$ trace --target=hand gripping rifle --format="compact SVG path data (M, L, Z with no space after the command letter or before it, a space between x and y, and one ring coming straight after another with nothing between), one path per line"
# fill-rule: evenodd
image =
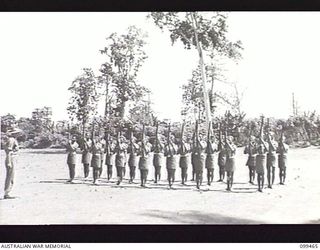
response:
M183 141L184 134L185 122L183 122L181 130L180 142L179 151L178 153L183 154L187 153L187 151L188 151L184 142Z
M263 139L263 134L264 120L264 116L261 116L261 121L259 135L259 139L260 143L262 143L266 151L268 151L268 148L266 144Z
M156 132L155 145L154 150L156 153L160 153L163 149L163 147L160 141L159 136L159 130L158 132L159 126L159 122L157 122L156 125Z
M207 135L207 147L206 152L208 155L208 153L212 154L216 151L215 150L213 147L211 139L212 133L211 127L212 123L212 121L209 122L209 123Z

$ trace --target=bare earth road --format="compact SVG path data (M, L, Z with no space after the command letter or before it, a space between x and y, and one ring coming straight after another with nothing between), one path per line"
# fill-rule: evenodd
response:
M238 150L237 167L234 178L235 180L233 192L225 192L226 184L217 182L218 169L215 169L215 181L211 186L207 186L206 180L200 191L195 188L194 182L190 182L185 186L180 185L180 168L176 174L176 181L173 190L168 189L166 178L166 168L162 169L162 181L158 184L153 184L153 168L149 174L148 188L140 188L139 183L139 173L134 184L129 184L126 178L121 186L115 186L116 178L107 183L105 168L99 186L93 186L91 180L83 182L82 178L83 173L79 154L78 159L76 184L66 184L68 173L66 162L66 155L52 150L20 150L14 188L12 194L17 199L0 200L0 224L145 224L168 224L172 223L213 224L250 224L279 223L320 223L320 188L319 175L320 149L314 148L291 149L289 156L289 163L286 186L279 185L278 168L276 170L276 183L272 189L264 189L263 193L256 192L257 186L248 183L248 170L245 164L246 158L242 153L242 148ZM0 196L2 199L5 173L3 150L1 154L0 183ZM189 178L191 177L191 169L189 169Z

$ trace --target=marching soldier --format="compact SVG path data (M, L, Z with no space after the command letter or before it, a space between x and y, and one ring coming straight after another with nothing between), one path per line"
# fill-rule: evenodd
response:
M244 154L248 154L248 160L247 158L246 166L248 166L249 170L249 183L253 184L255 179L256 165L256 148L255 141L254 137L250 135L248 144L245 148L244 150Z
M101 151L103 151L103 148L101 143L92 136L92 142L91 151L92 155L91 162L91 166L93 169L93 184L95 184L96 185L98 180L100 176L101 168ZM94 132L93 133L94 135Z
M83 139L82 152L82 162L84 169L84 178L87 179L89 175L90 164L91 156L90 151L92 142L91 141L89 136L88 135Z
M123 168L125 168L126 162L126 151L125 144L121 143L121 135L118 131L117 142L115 149L116 154L115 159L115 163L117 171L117 175L118 179L117 186L118 184L119 186L123 179L123 175L124 171Z
M274 139L273 134L269 133L267 135L268 148L267 159L267 174L268 184L268 188L272 188L273 183L274 185L275 175L276 155L276 153L277 145Z
M212 181L213 183L214 171L214 154L217 150L216 145L213 141L212 138L211 123L210 121L209 125L207 137L207 141L206 154L206 161L205 166L207 170L207 175L208 185L211 185Z
M66 181L72 184L75 176L76 155L76 151L79 146L76 141L76 136L72 136L72 139L68 141L67 147L66 151L68 152L67 161L67 162L69 169L69 177L70 177L68 181Z
M168 132L167 143L165 147L165 151L164 155L166 156L166 165L168 176L169 187L171 188L175 180L175 172L177 164L176 153L177 155L177 149L172 140L170 137L171 133L170 132L170 123Z
M282 131L277 151L278 155L279 176L280 178L280 185L284 185L285 180L286 176L287 159L287 155L289 148L289 147L284 141L285 139Z
M115 166L115 156L114 149L112 143L112 141L108 132L107 131L105 142L106 140L105 149L105 165L107 165L107 178L109 181L112 177L113 169L114 164Z
M203 174L203 170L205 165L206 157L205 155L206 143L200 139L199 135L198 126L198 121L196 121L195 136L195 143L193 149L194 157L193 162L194 160L194 166L196 178L196 181L197 189L200 189L201 184L202 186Z
M163 164L163 152L164 148L162 143L159 137L158 131L158 127L159 125L157 122L156 132L156 136L154 145L152 149L153 153L153 163L155 170L155 179L154 183L157 183L161 178L161 168Z
M128 149L129 158L128 163L130 170L130 176L129 183L132 183L135 178L135 174L136 168L138 164L138 157L137 153L139 149L138 145L135 143L135 139L133 135L133 133L131 130L130 136L130 140L129 144Z
M225 140L226 158L226 162L225 169L227 173L227 191L231 191L232 185L233 187L234 173L236 168L235 163L236 147L233 142L233 137L231 136L227 137L227 134L225 134Z
M140 146L139 154L140 156L139 160L139 164L141 183L141 187L145 187L147 179L148 173L148 157L151 150L151 149L148 143L145 138L145 127L143 124L142 138Z
M226 151L225 146L222 140L221 129L221 124L219 124L219 135L218 152L218 158L219 174L219 178L218 182L222 182L223 181L225 177L225 173L226 157Z
M180 154L180 156L179 165L181 169L181 173L182 185L184 185L187 180L187 174L188 168L190 164L190 160L189 156L190 148L189 144L185 142L183 137L184 135L184 128L185 124L183 122L181 134L180 143L178 150L178 154Z
M11 196L8 194L11 192L14 182L14 176L16 161L16 153L19 149L18 143L14 136L15 133L19 133L17 132L19 131L9 130L7 134L7 138L5 143L4 148L6 155L5 161L6 171L6 175L4 191L4 199L5 199L15 198Z

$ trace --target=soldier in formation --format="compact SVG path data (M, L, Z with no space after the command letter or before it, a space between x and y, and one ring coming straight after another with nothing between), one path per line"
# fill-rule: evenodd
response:
M185 124L183 122L182 128L179 146L178 151L177 153L180 154L179 164L181 171L181 178L182 182L180 183L184 186L187 181L187 174L190 163L190 147L188 143L184 140L184 128Z
M83 139L82 150L82 156L81 161L83 165L84 171L84 178L87 179L89 175L90 169L91 154L90 151L92 142L89 135L88 135Z
M169 187L171 188L175 180L175 173L177 165L177 160L176 156L177 152L177 148L173 141L171 137L170 124L169 126L168 134L167 138L167 142L165 146L165 149L164 154L166 157L167 178L168 179Z
M133 133L131 130L130 135L130 139L127 153L129 154L129 158L128 163L130 171L130 176L129 183L132 183L135 178L136 166L137 168L138 162L138 153L139 147L137 143L135 143L135 139L133 135Z
M205 166L207 170L207 182L210 186L213 181L214 175L214 165L215 159L214 155L217 150L216 144L214 142L212 133L211 128L211 123L210 121L208 131L207 140L206 155L206 159Z
M75 176L76 157L76 152L79 146L77 142L77 140L76 136L72 136L71 140L69 140L66 148L67 154L68 152L67 159L67 163L69 170L69 180L66 182L73 183Z
M278 154L278 161L279 171L280 185L284 185L286 177L287 158L287 155L289 147L285 142L284 143L285 139L283 133L281 133L279 144L276 151Z
M227 191L231 191L232 185L233 187L234 174L236 167L235 163L236 147L233 142L233 140L232 136L227 137L227 135L225 135L225 141L226 159L225 170L227 174Z
M255 177L256 171L256 145L254 136L250 135L248 144L245 148L244 150L244 154L248 154L248 158L246 164L247 167L248 165L249 173L249 183L254 184Z
M122 182L124 174L124 169L126 165L126 145L123 143L121 143L121 134L122 133L118 132L117 141L115 149L115 154L116 152L115 159L115 165L116 167L118 180L117 185L120 185L121 181Z
M139 166L141 183L141 187L146 187L146 183L148 174L148 157L151 150L150 146L145 137L145 128L143 124L142 139L140 146L139 154L140 158L139 159Z
M93 184L95 184L96 185L99 178L100 178L101 168L102 168L101 161L101 153L103 150L103 146L99 139L100 138L95 139L93 135L92 138L91 152L92 156L91 161L91 166L93 170Z
M107 180L110 180L112 177L113 171L113 167L115 164L115 154L114 149L113 142L111 138L109 133L107 131L105 142L106 140L105 149L105 164L107 167Z
M156 129L156 135L154 144L152 148L153 156L153 163L155 174L155 178L154 183L157 183L161 178L161 167L163 166L163 162L164 154L163 156L164 151L164 147L159 137L158 129L159 125L157 122Z
M205 154L206 144L202 139L199 134L198 124L198 120L196 123L195 134L195 141L193 149L194 157L193 162L195 171L196 179L196 183L197 189L200 189L201 184L202 186L203 176L203 171L205 164L206 155Z
M276 157L277 144L274 139L273 134L269 132L267 135L268 150L267 155L267 172L268 188L272 188L273 183L274 185L275 175Z

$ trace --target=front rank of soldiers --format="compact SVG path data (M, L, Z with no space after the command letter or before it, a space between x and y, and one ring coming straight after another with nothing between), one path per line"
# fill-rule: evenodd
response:
M223 182L226 173L227 191L231 191L234 181L234 176L236 168L236 148L233 137L228 135L225 129L223 141L220 125L217 144L213 131L211 122L206 136L199 132L199 125L197 121L190 144L186 139L184 132L185 125L183 122L180 138L176 138L170 130L170 124L167 130L167 137L164 144L159 134L159 124L156 125L156 131L152 146L149 142L149 138L145 134L145 130L144 125L141 135L141 140L137 141L133 129L129 133L129 140L125 139L121 131L117 131L117 138L113 139L108 131L103 139L99 136L95 137L93 132L91 138L87 135L84 136L83 140L80 144L82 152L81 162L83 166L84 181L88 179L91 168L92 170L93 184L98 184L99 178L102 178L102 172L103 162L106 166L106 180L111 181L114 166L117 174L117 186L122 183L126 172L125 170L128 165L129 171L129 185L135 181L137 167L139 169L141 186L146 187L149 170L149 165L152 164L154 169L154 183L157 184L161 179L161 168L166 165L168 185L170 189L174 185L176 172L178 165L181 171L181 184L185 185L187 181L189 167L192 167L192 179L195 179L195 185L199 190L203 182L203 171L206 169L207 185L212 185L214 178L214 174L216 163L219 175L218 182ZM249 183L254 184L255 180L255 174L257 174L258 191L262 192L265 181L265 171L267 174L268 188L272 188L275 180L276 162L277 153L278 155L279 176L281 185L285 183L286 175L288 146L284 141L284 137L282 133L278 145L274 138L274 134L268 130L263 137L262 127L262 123L260 133L256 138L250 134L247 146L245 148L244 153L248 155L247 164L249 172ZM66 148L68 153L67 162L69 169L69 178L68 182L73 183L75 176L76 152L79 147L76 136L72 136L68 143Z

